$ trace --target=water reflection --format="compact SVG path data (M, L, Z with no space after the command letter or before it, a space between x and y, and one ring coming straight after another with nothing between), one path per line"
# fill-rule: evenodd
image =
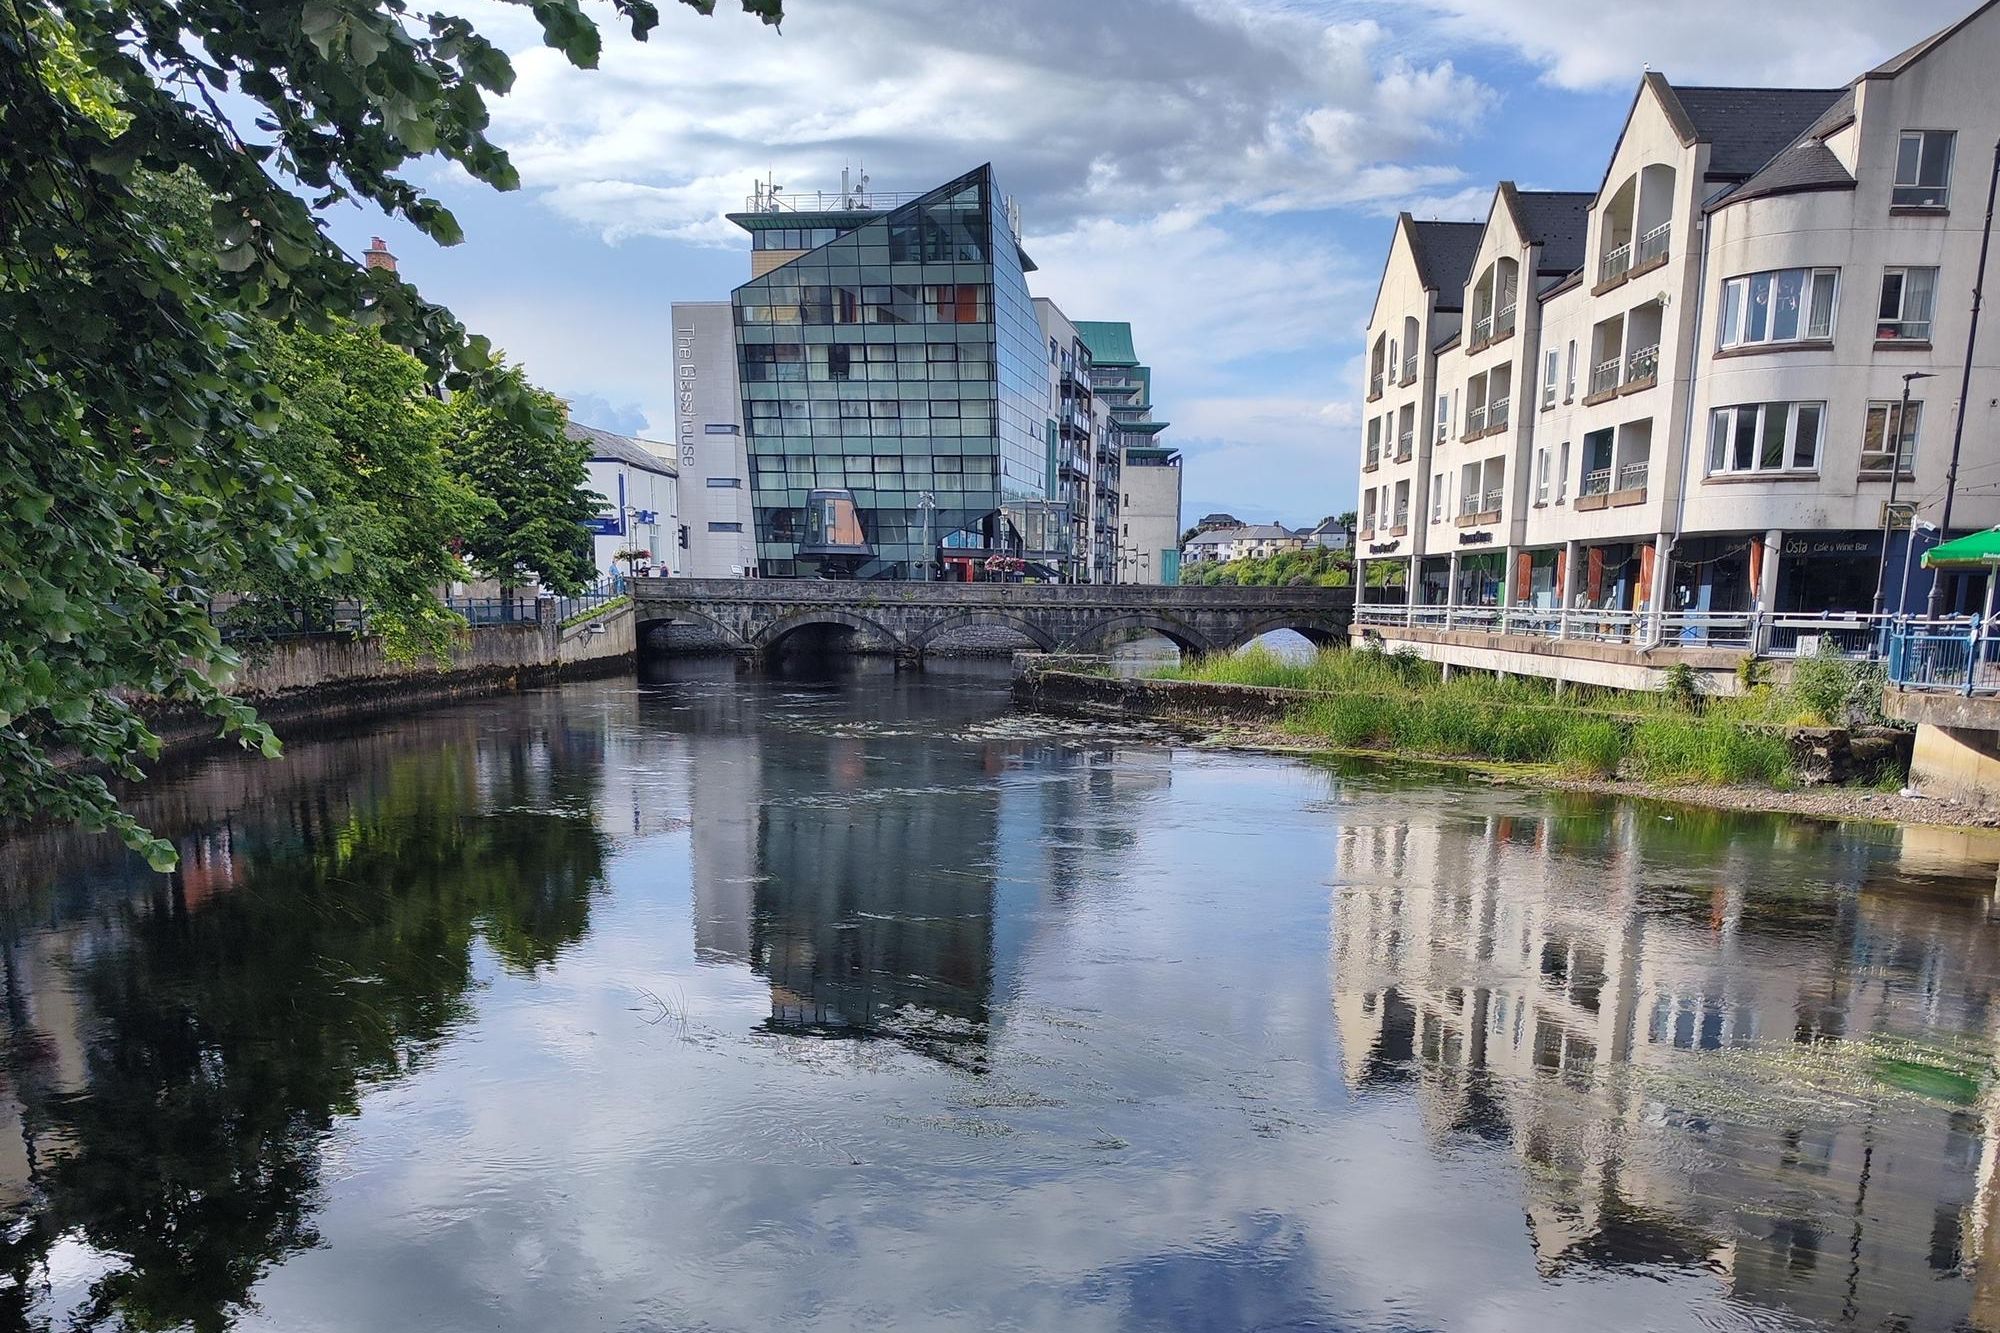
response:
M0 1107L0 1327L59 1328L1203 1328L1999 1328L1989 1069L1996 978L1990 842L1665 810L1443 784L1428 776L1192 752L1006 713L1003 679L977 665L910 674L873 662L815 678L746 676L720 663L675 667L644 691L619 682L531 694L297 743L281 766L223 757L159 783L142 808L185 852L181 874L156 879L103 840L48 834L0 845L8 1035Z
M1529 1241L1545 1278L1599 1269L1695 1268L1715 1274L1732 1297L1830 1325L1913 1328L2000 1327L1991 1278L1968 1284L1992 1221L1995 1140L1982 1085L1990 1070L1996 942L1981 881L1904 880L1882 838L1825 826L1551 800L1536 812L1388 822L1343 832L1333 948L1334 995L1350 1084L1363 1094L1411 1097L1436 1143L1472 1138L1510 1147L1522 1162Z

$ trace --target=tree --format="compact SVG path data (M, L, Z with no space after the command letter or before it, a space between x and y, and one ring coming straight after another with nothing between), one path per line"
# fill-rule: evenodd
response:
M390 272L363 269L333 244L316 209L355 199L404 218L442 245L461 239L457 221L402 173L412 160L439 156L498 189L519 185L508 156L488 139L485 97L512 84L511 62L461 16L410 13L406 0L312 0L274 7L235 0L19 0L0 12L0 399L0 812L0 819L39 815L115 828L161 868L174 852L122 812L98 769L136 778L159 744L131 699L145 695L204 708L224 731L275 754L277 741L226 688L234 661L209 619L208 602L265 569L337 570L341 558L314 517L313 497L270 459L268 433L282 422L282 404L260 375L251 343L253 318L325 331L333 319L354 318L409 349L453 390L487 389L494 412L541 430L548 421L508 394L520 382L491 374L489 346ZM196 272L164 235L146 183L187 171L213 201L205 222L216 271ZM583 68L596 65L602 36L576 0L538 0L532 8L547 42ZM612 0L637 39L659 22L653 0ZM226 88L255 109L239 130L216 98ZM745 10L775 24L782 0L741 0ZM706 14L715 0L683 0Z
M464 535L464 552L478 570L510 591L531 579L565 595L581 591L596 575L590 539L583 524L598 512L601 498L587 488L589 447L564 433L565 409L560 398L527 385L518 367L501 371L499 393L484 386L455 397L451 405L450 458L463 484L486 504ZM512 406L527 402L532 419L524 422Z

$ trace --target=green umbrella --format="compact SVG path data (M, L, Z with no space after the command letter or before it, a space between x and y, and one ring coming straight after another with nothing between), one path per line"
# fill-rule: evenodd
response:
M2000 527L1975 533L1937 545L1923 555L1921 564L1926 568L1941 568L1957 570L1974 570L1988 568L2000 563Z

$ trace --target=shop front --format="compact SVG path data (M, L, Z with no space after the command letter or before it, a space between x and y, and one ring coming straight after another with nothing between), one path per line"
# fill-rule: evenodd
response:
M1653 546L1649 543L1622 542L1582 547L1579 553L1579 575L1573 600L1575 609L1626 612L1645 605L1650 593Z
M1780 547L1773 610L1787 616L1870 612L1882 563L1881 534L1875 530L1786 533ZM1900 582L1891 582L1885 590L1885 601L1893 605L1900 591Z
M1473 607L1495 607L1501 605L1505 564L1505 553L1496 550L1459 555L1458 574L1452 601L1458 606Z

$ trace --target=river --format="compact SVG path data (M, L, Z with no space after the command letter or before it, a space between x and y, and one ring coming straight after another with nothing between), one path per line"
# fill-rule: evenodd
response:
M1015 715L992 665L943 663L914 674L867 662L821 681L742 676L728 663L688 663L655 680L567 685L293 741L281 763L218 754L150 783L135 809L182 848L184 870L158 878L101 838L49 832L1 844L8 1036L0 1115L0 1328L324 1330L2000 1329L2000 1130L1990 1076L2000 983L1995 844L1975 836L1628 804L1451 779L1434 771L1199 751L1155 735Z

